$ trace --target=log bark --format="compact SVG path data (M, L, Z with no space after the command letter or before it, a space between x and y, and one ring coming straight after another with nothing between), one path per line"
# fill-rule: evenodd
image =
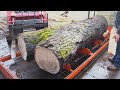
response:
M36 46L35 53L35 59L40 68L52 74L55 74L59 72L62 67L64 61L65 63L69 56L75 54L77 48L81 48L86 47L90 44L91 44L91 42L95 40L100 39L100 38L107 28L108 24L107 20L103 17L101 16L97 16L90 19L88 19L81 21L77 22L73 22L67 25L60 28L59 33L55 34L55 36L51 38L48 39L48 40L41 44L41 42Z
M31 54L33 58L34 53L34 50L36 46L40 41L42 45L43 42L44 44L44 41L48 40L50 37L54 35L54 32L55 34L57 30L55 29L59 27L50 27L52 28L47 28L36 31L26 32L19 34L18 39L18 46L22 56L24 60L29 60L27 59L31 58Z

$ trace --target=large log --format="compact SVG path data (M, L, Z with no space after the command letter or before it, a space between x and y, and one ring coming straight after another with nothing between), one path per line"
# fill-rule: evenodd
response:
M67 25L60 28L59 33L58 33L53 37L49 39L43 43L41 45L41 41L36 47L35 52L35 59L40 68L52 74L55 74L59 72L62 67L63 63L66 62L69 57L69 56L74 55L77 49L77 48L81 48L86 47L90 44L92 44L92 41L99 39L105 31L106 30L107 30L108 23L106 19L102 16L97 16L90 19L88 19L81 21L77 22L73 22Z
M34 50L36 46L40 41L42 43L40 44L45 43L43 42L47 40L51 37L51 35L52 37L57 30L55 29L59 27L50 27L52 28L47 28L36 31L26 32L19 34L18 39L18 46L22 56L24 60L28 60L27 59L32 57L30 56L34 54Z

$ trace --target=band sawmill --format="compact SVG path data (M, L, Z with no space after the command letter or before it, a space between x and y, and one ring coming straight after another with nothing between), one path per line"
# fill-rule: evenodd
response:
M86 67L90 65L99 54L107 48L109 39L110 32L112 28L108 26L108 23L105 17L101 16L98 16L100 15L80 21L73 21L68 24L62 26L50 27L46 27L42 29L34 31L27 32L23 32L18 35L17 41L18 51L16 51L16 58L15 63L9 68L3 63L10 60L11 59L11 55L10 55L0 58L0 69L6 78L13 79L26 78L26 76L24 77L25 74L29 76L28 78L49 79L57 79L55 78L62 79L72 79L77 77ZM22 74L17 74L16 72L12 72L19 67ZM5 38L4 33L3 35L1 30L0 32L0 37ZM106 36L102 35L106 32L108 32ZM18 61L17 58L22 58ZM29 75L32 73L33 77ZM22 73L22 69L24 72Z

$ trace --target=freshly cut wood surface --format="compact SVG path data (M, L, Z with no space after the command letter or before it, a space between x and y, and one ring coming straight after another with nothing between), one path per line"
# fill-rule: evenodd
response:
M35 54L35 59L40 68L49 72L55 74L59 71L60 67L59 65L59 61L55 54L50 50L48 48L42 47L36 47Z
M45 42L47 40L52 36L53 36L56 31L56 29L54 29L59 27L50 27L52 28L47 28L36 31L26 32L19 34L18 39L18 46L22 56L24 60L27 60L28 56L34 54L34 50L36 46L40 41L41 43L41 44Z
M110 37L108 49L108 53L115 55L116 53L117 41L116 43L115 38L113 38L116 33L117 33L117 29L114 27L113 27L110 34Z

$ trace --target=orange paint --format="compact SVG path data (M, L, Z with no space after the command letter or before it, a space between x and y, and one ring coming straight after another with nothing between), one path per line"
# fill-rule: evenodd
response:
M3 61L0 61L0 70L4 75L6 78L11 79L18 79L18 77L6 66L1 62Z
M103 46L102 46L94 53L84 62L71 73L64 79L72 79L84 69L90 62L94 60L97 55L99 54L108 46L109 42L108 40Z
M11 56L9 54L8 56L1 58L0 57L0 61L4 62L11 59ZM16 57L22 56L21 55L19 51L18 50L16 53Z
M71 65L70 64L66 64L64 68L69 71L72 72L74 70L71 69Z
M95 45L103 45L103 42L101 40L97 40L96 42L95 40Z
M83 54L91 55L92 54L90 50L91 49L85 48L81 49L78 51L78 53Z

